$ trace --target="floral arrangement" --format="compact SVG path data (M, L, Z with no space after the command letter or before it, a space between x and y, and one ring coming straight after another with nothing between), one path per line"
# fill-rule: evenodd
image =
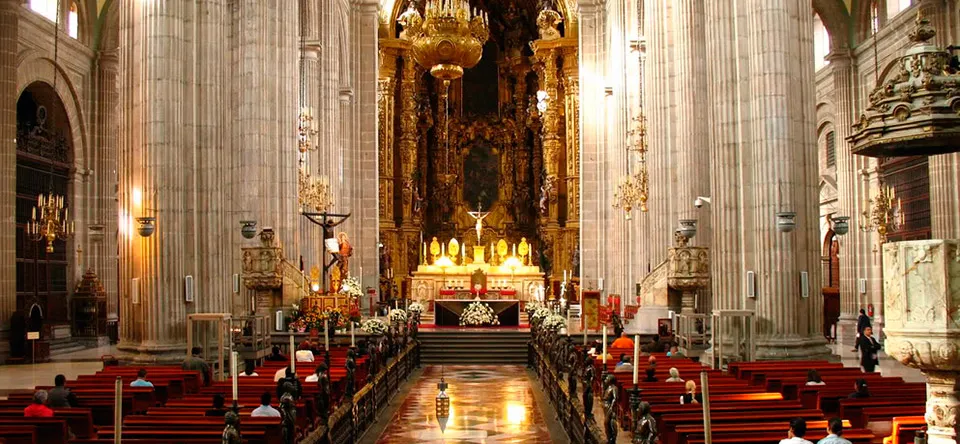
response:
M397 309L391 309L388 315L388 319L393 323L403 323L407 321L408 317L407 313L402 309L395 308Z
M360 282L358 278L351 276L343 280L341 286L340 293L351 297L355 299L361 297L363 294L363 290Z
M530 314L531 315L541 308L544 307L543 304L538 301L529 301L531 302L527 302L525 306L525 310L529 317Z
M422 314L424 310L424 306L418 302L412 302L407 308L408 311L415 315L420 315Z
M360 328L365 331L372 335L379 336L383 336L388 331L388 327L382 320L374 318L375 319L369 319L363 322Z
M538 324L544 320L551 315L551 311L545 307L541 306L534 311L533 314L529 315L531 323Z
M566 318L560 315L553 314L546 317L540 327L548 331L559 331L566 326Z
M479 301L475 301L466 307L460 317L460 326L467 326L494 325L499 325L498 319L492 308L488 305Z
M342 328L347 326L348 320L360 320L360 314L359 309L352 308L348 309L345 307L323 309L319 305L315 305L306 310L300 310L299 306L294 305L296 319L288 325L289 330L302 331L310 329L317 329L319 330L324 328L324 321L327 321L329 328Z

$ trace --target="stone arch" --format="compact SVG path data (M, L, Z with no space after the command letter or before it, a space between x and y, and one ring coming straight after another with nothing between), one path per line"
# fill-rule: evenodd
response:
M87 46L92 42L93 36L94 24L96 20L96 14L97 8L96 1L91 2L88 0L70 0L65 2L68 12L72 3L77 5L78 28L77 35L77 40Z
M17 97L19 97L28 86L35 82L43 82L52 86L56 84L55 90L63 104L71 127L74 152L73 167L86 169L90 167L86 163L89 157L88 131L79 93L76 86L61 65L55 66L52 60L32 50L23 51L18 57L17 68ZM53 73L54 67L57 72L57 78L55 83Z
M812 0L814 12L818 15L831 38L831 52L848 48L850 47L850 29L849 25L850 21L848 12L842 0Z
M108 0L105 4L105 10L101 12L99 42L95 42L94 47L100 50L113 50L119 48L119 6L117 1Z

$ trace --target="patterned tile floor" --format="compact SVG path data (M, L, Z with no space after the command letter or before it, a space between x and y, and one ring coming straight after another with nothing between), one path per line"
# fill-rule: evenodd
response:
M450 416L445 431L441 431L435 412L437 387L441 374L441 366L428 366L423 373L377 442L381 444L406 444L410 443L435 444L501 444L550 443L551 438L542 413L538 408L534 396L532 383L523 366L444 366L443 375L449 386L447 392L451 400Z

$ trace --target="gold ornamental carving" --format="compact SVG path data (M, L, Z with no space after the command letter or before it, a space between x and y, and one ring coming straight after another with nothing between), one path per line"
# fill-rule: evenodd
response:
M689 291L709 287L710 283L709 268L709 253L706 247L676 247L668 249L668 267L667 278L669 287L683 291Z
M261 233L261 245L257 247L248 247L242 248L242 277L246 286L253 290L265 290L282 288L283 278L283 250L275 238L275 234L272 228L266 227Z
M403 38L411 41L413 56L418 64L428 69L434 77L446 81L457 79L463 75L463 70L476 66L482 55L483 46L489 37L489 26L486 12L471 9L468 0L428 0L422 17L411 2L407 11L400 15L398 21L403 27Z

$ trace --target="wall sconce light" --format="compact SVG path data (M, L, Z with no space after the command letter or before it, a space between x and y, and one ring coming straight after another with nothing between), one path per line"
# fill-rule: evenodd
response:
M832 218L833 222L833 230L836 235L842 236L848 233L849 229L849 217L845 216L838 216Z
M149 237L154 233L155 229L155 217L137 217L136 220L139 224L137 230L138 234L142 237Z
M241 229L241 233L243 237L247 239L251 239L256 236L257 231L256 228L257 221L249 220L240 220Z
M796 227L796 213L788 211L782 211L776 213L776 224L777 230L783 233L788 233L793 231Z

